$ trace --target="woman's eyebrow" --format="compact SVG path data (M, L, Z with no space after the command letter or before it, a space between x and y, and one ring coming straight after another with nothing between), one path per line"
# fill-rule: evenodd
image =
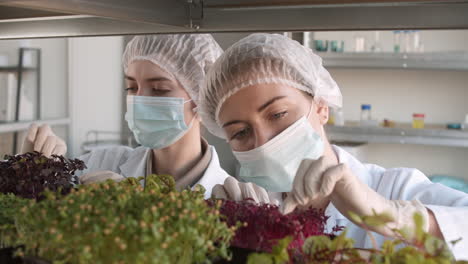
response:
M146 79L147 82L151 82L164 81L170 81L170 79L163 77L154 77Z
M135 78L134 78L130 76L125 75L124 78L130 81L135 81Z
M227 126L228 126L238 123L242 123L242 121L238 120L232 120L234 121L230 121L222 125L223 128Z
M282 99L286 97L287 96L277 96L273 98L268 101L259 107L257 111L260 112L262 111L270 105L276 101Z

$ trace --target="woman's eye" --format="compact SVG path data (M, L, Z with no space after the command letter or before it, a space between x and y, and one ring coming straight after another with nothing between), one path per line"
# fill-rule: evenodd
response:
M129 87L125 89L126 92L130 93L134 92L133 93L137 91L137 88L131 87Z
M237 139L235 140L241 140L245 138L246 138L249 133L249 129L247 128L245 128L235 133L231 138L231 140Z
M286 111L282 111L284 112L281 112L273 114L273 119L279 119L284 117L289 113Z
M163 95L168 93L172 90L169 89L161 88L154 88L153 91L158 95Z

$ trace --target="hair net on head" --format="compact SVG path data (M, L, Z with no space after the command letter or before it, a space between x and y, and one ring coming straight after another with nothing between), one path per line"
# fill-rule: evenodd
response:
M222 53L222 49L210 34L176 34L172 35L164 34L159 35L136 36L126 46L123 56L123 63L124 71L127 71L129 64L137 60L146 60L153 63L169 73L180 83L197 105L199 90L203 83L207 71Z
M222 105L229 97L243 88L257 84L278 83L294 87L313 95L315 99L325 101L329 106L338 108L342 106L342 97L339 87L322 64L322 59L310 49L303 46L296 41L278 34L257 33L249 36L239 41L225 51L209 71L206 77L205 83L200 92L200 113L204 124L210 132L219 137L226 138L225 134L219 122L218 116Z

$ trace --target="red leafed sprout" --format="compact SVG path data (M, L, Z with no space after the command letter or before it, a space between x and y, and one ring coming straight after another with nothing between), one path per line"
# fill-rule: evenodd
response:
M328 217L324 215L323 210L312 209L302 210L298 210L286 215L281 214L278 206L267 204L256 204L249 201L236 202L234 201L222 200L222 205L219 213L225 216L225 220L228 226L235 226L239 222L244 224L237 229L234 239L231 242L231 246L265 252L270 252L272 248L278 240L289 236L293 239L288 248L291 250L296 249L300 249L306 238L311 236L324 235L326 224ZM208 202L213 204L213 201Z

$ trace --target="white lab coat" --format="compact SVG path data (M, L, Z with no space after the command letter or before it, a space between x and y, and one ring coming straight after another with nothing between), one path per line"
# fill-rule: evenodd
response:
M77 158L83 160L87 167L88 168L75 174L79 177L84 174L96 171L108 170L119 174L126 178L131 177L136 177L145 176L146 172L146 161L151 149L146 147L138 147L134 149L126 146L115 147L98 149ZM211 150L212 154L211 160L201 179L195 184L200 184L206 189L205 198L210 198L212 189L217 184L223 184L225 180L229 175L221 168L215 147L208 145Z
M381 195L388 199L395 200L410 200L417 199L433 212L446 242L451 248L453 254L457 260L468 260L468 194L458 191L437 183L433 183L420 171L416 169L403 168L385 169L379 166L371 164L364 164L342 149L334 145L333 148L338 157L339 162L347 165L361 181L365 183ZM346 227L347 231L347 235L355 240L355 246L359 248L372 248L371 240L366 236L366 232L361 228L355 225L344 216L331 204L325 209L325 214L330 217L327 223L327 228L330 232L333 226L338 225ZM374 232L378 244L381 245L386 238ZM450 242L461 237L462 241L452 247Z

